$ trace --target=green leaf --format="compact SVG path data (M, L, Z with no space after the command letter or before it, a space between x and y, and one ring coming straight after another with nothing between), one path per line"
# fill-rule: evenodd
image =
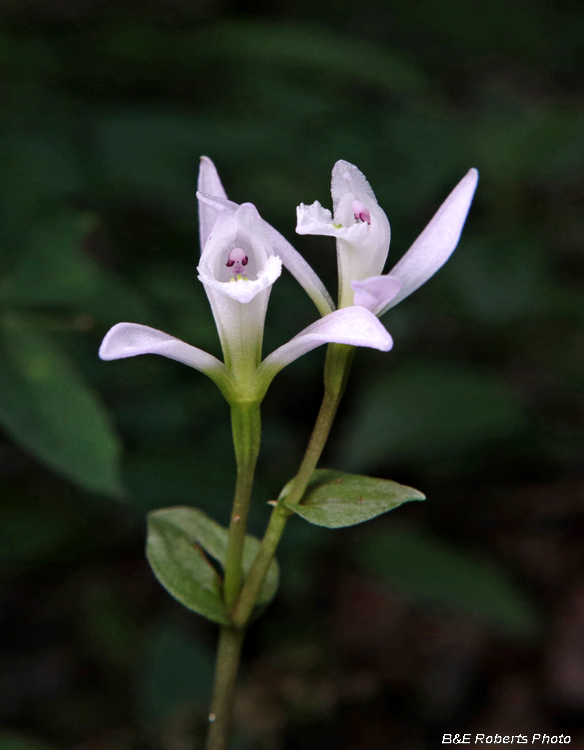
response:
M224 566L227 551L228 531L198 509L181 506L151 512L148 517L147 558L157 579L175 598L188 608L220 624L229 624L230 620L224 603L221 598L221 579L204 555L203 550ZM277 562L273 560L257 603L258 608L267 605L276 593L279 576ZM261 541L247 534L244 547L243 562L244 576L250 571Z
M540 616L524 593L511 581L503 571L490 562L472 557L463 553L437 538L417 532L403 529L394 529L369 537L359 544L360 558L371 572L416 601L462 611L488 621L506 631L519 636L531 636L540 624Z
M224 566L226 556L228 539L228 530L210 518L203 512L197 509L189 507L177 507L152 512L149 516L156 516L160 519L164 519L178 526L206 551L210 555ZM258 599L258 604L263 605L269 603L277 591L279 574L277 563L274 561L268 572L265 582ZM260 540L250 535L246 535L243 556L243 571L246 576L254 561L260 546Z
M424 500L425 496L413 488L388 480L374 478L330 470L316 470L299 505L288 505L285 501L285 495L282 501L285 506L311 523L330 528L338 528L350 526L366 521L391 510L411 500Z
M0 423L16 442L50 467L87 490L119 497L122 493L119 471L121 447L103 406L97 397L82 380L65 354L45 335L29 326L16 315L0 317Z
M157 579L171 595L188 608L215 622L225 625L230 622L226 607L221 597L221 581L219 576L206 558L199 541L196 518L194 524L185 524L183 515L176 511L189 509L185 508L173 508L151 512L148 517L148 532L146 554L150 565ZM194 525L196 533L191 533Z

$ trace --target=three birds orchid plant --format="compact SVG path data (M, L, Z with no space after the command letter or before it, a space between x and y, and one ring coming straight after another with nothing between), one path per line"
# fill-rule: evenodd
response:
M202 156L198 184L201 255L197 275L207 294L219 335L224 361L168 334L136 323L118 323L106 335L99 351L101 359L110 360L155 353L199 369L215 382L230 406L237 475L230 525L226 529L194 507L174 507L151 512L148 522L147 558L158 580L181 604L221 625L206 750L227 750L230 741L236 680L242 643L248 623L266 607L278 588L278 569L274 554L287 522L292 515L332 529L366 521L407 501L425 499L421 492L390 481L316 469L345 389L356 346L390 351L394 341L378 318L422 285L447 261L457 244L476 188L478 174L473 168L456 186L412 246L388 274L382 274L390 245L390 225L363 173L347 161L336 162L332 174L332 213L317 202L297 207L297 233L336 238L339 286L337 307L313 269L279 232L263 220L253 204L238 205L228 199L212 160ZM307 449L297 474L283 489L273 507L262 541L245 534L261 434L260 404L276 373L299 357L322 344L328 344L324 373L324 396ZM312 299L321 317L262 360L263 331L270 292L285 266ZM218 573L210 558L218 562L224 574Z

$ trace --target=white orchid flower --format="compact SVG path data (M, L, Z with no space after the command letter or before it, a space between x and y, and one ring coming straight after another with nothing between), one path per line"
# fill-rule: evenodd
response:
M424 230L399 262L386 275L381 275L389 251L390 235L389 223L365 177L355 166L345 161L338 161L333 168L331 187L334 215L317 202L309 206L302 204L297 209L297 233L336 236L339 274L339 307L343 308L353 304L363 306L379 316L404 299L428 280L448 259L457 246L476 188L479 172L472 168L448 196Z
M256 370L261 360L261 351L266 310L272 285L281 274L282 262L274 253L272 244L264 229L264 224L253 204L243 204L234 210L228 210L219 214L205 244L198 267L199 279L204 285L212 310L221 342L226 366L237 376L246 377Z
M298 220L296 232L300 234L317 234L337 237L337 248L339 283L339 308L353 304L353 292L350 282L381 274L388 254L390 239L390 226L385 214L378 204L372 190L363 174L353 165L345 161L338 161L333 168L331 186L334 214L322 207L318 201L309 206L302 204L297 209Z
M264 229L271 241L276 255L280 257L284 266L296 279L305 290L314 303L321 315L326 315L334 310L335 306L329 294L324 285L312 268L294 248L279 232L266 222L264 222ZM207 156L201 158L198 182L199 218L201 247L204 247L213 226L219 214L227 210L235 210L239 205L228 199L214 164Z
M332 312L308 327L261 362L261 351L265 316L271 287L281 272L282 261L275 251L282 246L273 241L275 230L271 231L252 204L224 205L218 212L202 202L200 206L200 230L204 245L198 269L199 279L205 287L217 325L225 361L158 330L134 323L119 323L108 332L98 352L103 360L111 360L151 353L165 356L188 365L205 373L214 380L229 402L261 400L274 376L285 366L307 352L325 343L335 343L370 347L388 351L393 343L390 335L370 311L361 306ZM215 171L215 185L208 185L217 192L224 192ZM216 200L227 200L220 194Z

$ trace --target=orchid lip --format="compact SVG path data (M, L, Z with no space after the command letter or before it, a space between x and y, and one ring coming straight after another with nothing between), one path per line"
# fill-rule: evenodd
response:
M274 253L271 240L264 228L265 224L253 204L243 204L234 209L228 208L218 214L215 223L203 250L199 267L199 279L205 286L208 292L220 294L243 304L250 303L262 290L268 290L281 273L282 262ZM221 314L220 308L215 307L217 314Z
M333 311L335 307L331 297L320 279L311 267L286 239L279 232L266 222L264 222L264 228L268 235L275 251L288 271L293 275L305 290L314 303L321 315L326 315ZM223 191L223 195L215 195L206 193L200 180L199 189L197 195L200 211L206 222L205 227L207 227L209 214L213 215L215 222L218 215L228 210L232 211L238 209L238 204L228 200ZM200 165L207 170L212 163L208 158ZM201 230L201 237L208 236ZM213 166L213 175L217 175Z

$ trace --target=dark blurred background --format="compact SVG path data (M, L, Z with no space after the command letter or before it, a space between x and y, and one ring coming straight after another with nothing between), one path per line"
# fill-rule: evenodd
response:
M279 553L283 580L276 600L250 631L241 677L235 750L419 750L440 745L442 733L570 733L573 747L584 748L584 457L582 453L584 335L584 96L584 6L577 0L208 0L1 0L0 5L0 560L0 747L4 750L188 750L202 747L216 628L181 607L157 584L143 557L145 515L151 508L195 504L223 523L228 519L234 470L227 409L210 380L182 365L154 356L103 364L96 353L107 327L124 320L152 325L218 354L213 320L196 273L198 250L196 182L200 154L212 156L234 201L250 201L313 263L334 294L337 273L332 239L295 236L295 207L300 201L330 203L329 174L336 159L353 161L367 175L393 226L390 264L401 256L457 181L474 165L482 176L460 247L441 273L382 320L396 340L393 352L359 351L337 427L321 465L410 483L429 497L364 525L335 532L292 520ZM297 468L320 401L324 350L317 350L279 374L265 400L263 445L250 529L262 533L272 499ZM267 353L317 318L316 309L287 273L273 288L266 328Z

